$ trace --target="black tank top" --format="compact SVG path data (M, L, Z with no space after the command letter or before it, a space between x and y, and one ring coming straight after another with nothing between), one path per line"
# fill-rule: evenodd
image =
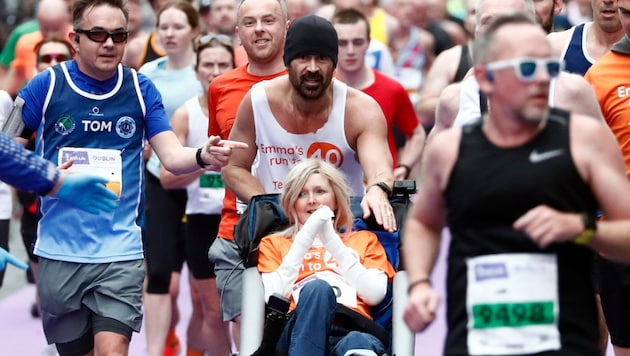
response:
M562 350L540 354L549 355L596 355L598 351L597 319L591 273L593 256L591 249L571 243L556 244L542 251L522 232L512 229L513 222L533 207L544 204L562 211L595 213L597 208L596 201L587 184L581 178L570 155L568 117L551 116L546 126L532 141L518 147L500 148L488 141L482 131L481 122L464 127L458 156L444 194L448 208L447 221L452 237L448 259L447 315L449 330L445 347L445 355L467 355L467 314L466 309L467 271L466 258L501 253L532 253L555 254L557 259L558 281L559 327Z
M145 47L142 58L141 57L139 68L144 64L154 60L161 57L165 56L165 54L160 52L157 48L154 47L154 44L157 39L154 37L156 36L155 32L151 32L148 37L146 42Z
M455 74L453 82L456 83L462 81L469 70L472 66L472 57L470 53L470 50L467 44L462 45L460 57L457 70Z

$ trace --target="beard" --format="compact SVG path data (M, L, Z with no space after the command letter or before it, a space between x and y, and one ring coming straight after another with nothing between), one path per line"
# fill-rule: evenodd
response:
M303 99L308 100L316 100L322 97L330 85L332 78L332 70L323 75L318 72L308 72L300 76L299 76L294 68L290 66L289 71L289 80L294 88Z

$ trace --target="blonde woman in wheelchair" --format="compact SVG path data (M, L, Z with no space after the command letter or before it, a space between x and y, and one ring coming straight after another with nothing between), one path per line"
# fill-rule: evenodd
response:
M370 307L379 304L386 296L388 282L395 273L387 258L385 251L374 233L367 231L352 231L353 217L350 207L349 191L343 173L325 161L310 159L299 162L290 170L281 198L281 204L291 224L287 229L263 238L260 243L258 268L261 273L266 301L274 294L279 294L291 300L290 315L276 346L276 354L287 355L347 355L351 354L380 355L386 351L386 342L347 321L342 322L336 317L337 305L341 304L353 310L360 322L371 322Z

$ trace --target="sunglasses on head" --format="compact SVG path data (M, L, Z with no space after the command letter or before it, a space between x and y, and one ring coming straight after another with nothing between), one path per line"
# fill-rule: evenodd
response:
M200 37L197 41L197 43L198 47L204 45L208 44L212 41L214 40L225 46L232 46L232 40L229 36L222 34L218 34L210 33Z
M128 31L122 30L118 30L110 32L100 29L85 30L83 29L75 29L76 34L85 34L90 40L98 43L102 43L106 42L108 38L112 37L111 38L114 43L121 43L126 41L128 37Z
M563 68L563 62L556 58L545 58L541 59L533 58L516 58L516 59L497 61L488 63L485 67L488 72L491 72L508 68L513 68L518 79L523 82L530 82L534 81L539 66L545 69L550 78L555 78Z
M69 54L57 53L49 53L51 54L46 54L38 56L38 63L44 63L48 64L52 62L54 59L58 63L60 63L68 60L72 58Z

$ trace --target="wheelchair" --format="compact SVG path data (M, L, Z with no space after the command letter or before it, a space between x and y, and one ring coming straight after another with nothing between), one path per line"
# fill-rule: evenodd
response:
M258 243L263 237L288 225L288 221L279 203L279 193L254 196L235 228L235 239L240 248L245 270L243 274L243 291L239 355L248 356L254 354L261 344L266 319L263 281L257 268ZM352 212L355 217L354 230L369 230L375 233L383 246L390 262L397 272L389 288L388 295L378 306L373 307L372 314L374 321L390 331L390 356L410 356L414 354L415 334L410 331L403 320L403 314L407 299L408 278L399 252L404 223L410 203L410 197L416 190L416 184L414 180L394 181L394 188L390 200L397 221L398 231L391 233L384 231L376 222L373 217L363 221L359 197L351 197Z

